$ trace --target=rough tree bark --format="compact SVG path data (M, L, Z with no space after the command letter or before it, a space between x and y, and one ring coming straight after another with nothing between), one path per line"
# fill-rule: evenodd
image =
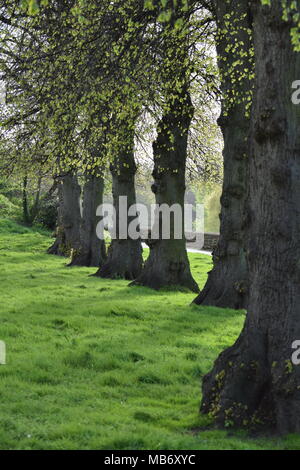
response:
M97 207L103 203L104 179L93 174L86 174L83 192L83 196L82 217L80 227L80 245L78 249L73 251L72 258L70 266L76 266L97 267L102 266L106 259L106 251L104 238L99 239L96 233L97 220L96 213Z
M194 302L198 304L237 309L245 308L247 299L248 274L243 239L243 221L246 196L248 161L248 140L250 128L250 120L248 116L246 107L248 100L251 83L249 77L253 67L251 61L250 50L253 44L251 35L249 31L252 27L252 22L248 0L233 0L228 1L220 0L216 5L218 36L217 47L218 61L221 77L221 89L223 94L222 111L219 122L224 138L224 178L221 202L222 207L220 217L221 221L219 242L213 254L213 269L209 274L208 279L204 288ZM245 51L245 55L241 56L241 50ZM239 61L241 65L232 65Z
M80 224L81 220L80 203L80 195L81 191L76 176L71 173L66 174L66 175L59 177L58 194L59 199L58 220L56 235L56 239L53 245L48 250L48 254L50 254L69 257L73 250L78 250L80 243Z
M282 20L281 0L272 0L271 7L263 6L258 0L253 2L256 73L256 83L252 124L251 152L249 174L249 202L247 254L250 285L248 311L243 331L234 346L228 349L219 356L212 371L204 378L202 412L212 414L219 425L247 426L260 425L262 429L273 428L280 433L300 432L300 367L292 364L292 343L300 338L300 240L299 236L300 224L300 107L291 103L292 82L300 78L300 54L293 51L291 43L290 24Z
M154 165L152 190L155 195L157 205L166 204L170 207L177 204L184 209L185 183L185 171L186 165L188 132L193 114L193 108L188 91L185 89L170 105L158 126L158 136L153 145ZM175 239L174 218L170 217L170 239L162 239L161 234L162 217L159 213L158 227L153 228L159 235L159 239L151 238L151 230L148 242L150 249L150 255L141 274L133 284L146 286L154 289L158 289L169 286L181 286L189 289L194 292L199 292L198 286L192 276L186 249L186 242L184 234L184 216L182 220L182 239Z
M122 208L128 212L128 208L136 204L135 180L136 166L134 156L134 128L130 126L127 122L124 122L122 127L118 129L120 146L118 154L114 161L110 166L110 170L112 175L112 186L113 202L116 214L115 226L116 238L112 240L107 255L107 259L95 275L104 278L133 280L140 274L143 262L141 239L134 240L127 236L127 239L121 239L119 223L120 217L120 197L127 197L127 203ZM127 227L122 227L122 229L126 228L128 233L128 225L137 216L127 218Z

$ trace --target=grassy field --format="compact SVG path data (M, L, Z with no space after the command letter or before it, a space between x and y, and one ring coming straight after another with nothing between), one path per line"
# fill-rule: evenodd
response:
M219 352L233 343L242 327L244 313L213 308L189 307L194 295L180 292L155 292L149 289L127 287L127 282L102 280L88 276L96 269L66 268L66 260L44 254L51 241L45 232L30 230L0 219L0 264L1 290L0 339L7 343L7 366L0 366L0 449L273 449L300 449L300 437L290 436L284 439L254 439L241 432L237 433L213 430L207 417L198 415L201 377L208 371ZM203 285L211 263L211 257L192 253L190 257L195 278Z

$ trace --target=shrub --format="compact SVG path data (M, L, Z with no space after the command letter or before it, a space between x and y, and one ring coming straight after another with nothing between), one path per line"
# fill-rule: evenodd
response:
M14 217L14 218L18 216L20 211L19 207L12 203L7 197L2 194L0 194L0 217Z

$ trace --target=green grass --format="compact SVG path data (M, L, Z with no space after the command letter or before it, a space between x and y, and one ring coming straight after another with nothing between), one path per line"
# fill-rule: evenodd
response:
M43 230L36 231L2 220L0 224L0 276L1 288L0 339L7 343L7 366L0 366L0 449L270 449L300 448L300 439L296 436L280 439L252 439L244 433L230 433L212 430L208 418L198 415L201 378L211 367L219 352L233 343L243 325L244 313L213 308L189 307L194 295L180 292L156 292L143 288L127 286L127 282L102 280L88 276L96 269L66 268L64 259L46 255L45 251L52 241ZM190 258L195 277L202 286L212 262L209 256L192 254Z

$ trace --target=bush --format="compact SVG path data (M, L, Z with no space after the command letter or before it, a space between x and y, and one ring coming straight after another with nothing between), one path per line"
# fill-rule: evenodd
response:
M57 217L58 206L58 202L56 197L47 197L42 199L40 205L39 212L35 220L35 223L39 224L46 228L53 231L56 227Z

